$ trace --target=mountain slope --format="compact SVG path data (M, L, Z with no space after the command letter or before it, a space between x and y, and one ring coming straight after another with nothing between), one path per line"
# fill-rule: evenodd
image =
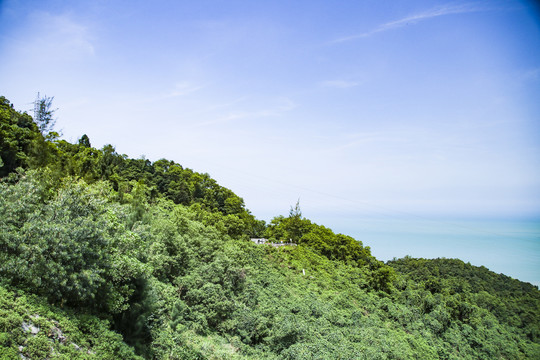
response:
M131 159L118 153L109 145L100 150L91 147L89 138L83 136L77 145L42 134L29 116L15 111L4 97L0 103L0 149L2 176L0 183L0 314L0 358L77 358L224 359L535 359L539 354L540 293L536 287L456 260L404 258L384 264L371 255L369 247L354 239L303 218L298 206L286 216L276 216L268 226L254 217L235 193L220 186L206 174L199 174L168 160ZM249 242L249 236L264 236L273 239L292 239L299 245L276 248Z

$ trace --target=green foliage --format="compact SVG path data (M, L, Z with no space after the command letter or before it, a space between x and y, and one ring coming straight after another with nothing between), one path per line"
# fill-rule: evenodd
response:
M86 135L76 144L44 138L30 116L16 112L5 98L0 98L0 354L3 359L35 358L68 359L138 359L135 353L148 359L535 359L540 353L540 294L538 288L457 260L404 258L383 264L361 242L303 218L298 202L287 217L278 216L267 226L248 212L242 199L229 190L218 185L208 174L200 174L168 160L129 159L109 145L95 150ZM247 237L264 236L273 240L294 241L298 246L275 247L252 244Z
M95 317L67 312L54 307L35 297L20 291L14 292L0 286L0 358L5 359L19 359L23 357L30 359L121 359L139 359L127 345L123 343L121 337L109 330L108 323Z
M45 296L53 303L81 307L100 307L112 312L124 310L124 304L131 294L130 281L144 275L144 266L129 256L123 254L125 247L117 247L127 232L114 224L115 216L115 208L107 205L107 197L111 191L105 184L97 183L91 187L83 183L67 180L59 190L55 191L43 185L39 173L31 172L22 176L14 185L0 184L0 247L4 250L0 254L0 276L10 285ZM99 303L95 299L102 299Z
M0 97L0 177L3 177L13 172L20 167L38 166L43 165L50 160L50 144L47 143L29 114L16 112L9 101L4 97Z
M261 236L264 229L264 222L255 219L245 207L244 201L230 190L218 185L208 174L200 174L184 168L173 161L162 159L153 163L146 159L130 159L125 155L118 154L112 145L106 145L101 149L93 148L87 135L83 135L76 144L71 144L64 140L57 140L50 131L54 123L52 105L52 98L44 98L39 101L40 111L35 122L29 115L16 112L5 98L0 97L0 178L15 171L17 167L30 168L49 166L60 177L67 175L83 179L88 183L104 180L110 181L114 190L119 192L120 201L126 193L130 193L134 184L144 185L148 191L146 200L154 200L158 198L166 198L177 204L189 205L198 204L202 212L208 213L200 217L206 223L212 225L221 221L220 230L234 237L248 236ZM231 215L221 220L220 215Z
M495 274L484 267L476 267L457 259L441 259L427 260L407 257L388 263L398 271L406 274L407 278L434 294L438 293L442 294L448 299L447 304L450 309L450 313L453 318L463 322L470 322L473 315L481 309L496 317L500 323L517 328L531 341L540 342L540 293L537 287L511 278L502 274Z
M340 261L353 266L368 266L373 272L371 281L371 286L378 290L390 291L391 284L395 276L393 270L374 258L371 254L369 247L364 247L362 243L349 236L340 234L336 234L331 230L323 226L312 223L311 221L302 217L298 201L294 209L291 206L289 217L278 216L273 219L267 228L265 234L271 240L291 241L303 246L309 247L315 251L331 260Z
M90 149L91 145L89 137L85 134L79 139L78 143L79 145Z

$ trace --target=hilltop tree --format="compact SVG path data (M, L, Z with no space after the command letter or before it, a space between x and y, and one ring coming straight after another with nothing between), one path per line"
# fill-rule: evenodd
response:
M38 94L38 98L35 103L35 107L34 120L43 136L47 137L50 135L56 135L57 138L57 134L52 131L57 120L54 117L54 113L59 109L53 109L52 104L54 97L50 97L44 96L43 98L39 98L39 92Z
M45 162L49 152L48 147L36 124L32 121L32 117L25 113L21 113L15 110L10 102L4 97L0 95L0 177L5 176L19 167L26 168L31 165L39 166Z
M289 233L291 238L294 242L298 242L298 240L303 236L302 229L302 213L300 207L299 199L298 199L294 208L291 206L289 214Z
M89 137L85 134L79 139L78 144L84 147L89 148L91 147L91 145Z

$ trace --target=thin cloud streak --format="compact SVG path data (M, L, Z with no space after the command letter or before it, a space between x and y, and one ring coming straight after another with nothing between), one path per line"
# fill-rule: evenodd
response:
M347 88L351 88L359 85L359 83L358 82L343 80L331 80L327 81L324 81L320 84L322 87L333 88L343 89Z
M33 30L38 34L29 44L24 43L22 47L29 53L33 53L42 57L52 56L72 59L75 58L81 59L87 56L94 56L95 52L94 39L88 27L77 22L68 15L56 15L46 12L39 12L32 15L30 19L37 24L37 29Z
M421 21L441 16L455 14L476 12L481 10L471 4L465 4L467 5L455 6L445 6L434 8L430 10L393 21L382 24L372 30L367 32L340 38L333 41L333 43L340 43L358 39L361 38L366 38L378 33L400 28L409 24L415 24Z
M521 77L523 78L521 79L533 81L540 79L540 67L537 67L524 72L523 73Z
M187 82L183 82L175 84L175 89L169 93L164 96L167 98L183 96L190 94L204 88L206 86L202 85L193 85Z
M399 148L398 154L404 151L411 152L425 151L427 148L431 151L439 151L455 153L457 151L478 151L482 150L482 144L477 143L474 136L466 136L466 131L460 136L450 136L425 129L418 128L404 129L396 128L396 129L381 131L362 132L339 136L336 142L342 142L337 145L324 148L320 150L321 154L339 153L345 151L349 151L360 148L386 150Z
M207 121L199 123L194 126L196 128L219 124L227 123L232 121L244 119L249 118L257 118L272 117L279 116L286 112L291 111L298 106L291 100L287 98L281 100L283 103L278 105L273 108L264 109L256 111L236 111L231 113L226 116L218 118L214 120Z

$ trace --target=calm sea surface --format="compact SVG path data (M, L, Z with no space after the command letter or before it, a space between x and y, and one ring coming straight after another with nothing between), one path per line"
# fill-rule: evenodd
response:
M409 255L413 257L435 258L440 257L457 258L477 266L482 265L497 273L503 273L514 278L540 286L540 219L512 220L503 219L479 220L432 219L416 217L392 219L383 219L359 216L332 218L320 222L329 225L334 231L350 235L370 247L374 256L384 261Z

